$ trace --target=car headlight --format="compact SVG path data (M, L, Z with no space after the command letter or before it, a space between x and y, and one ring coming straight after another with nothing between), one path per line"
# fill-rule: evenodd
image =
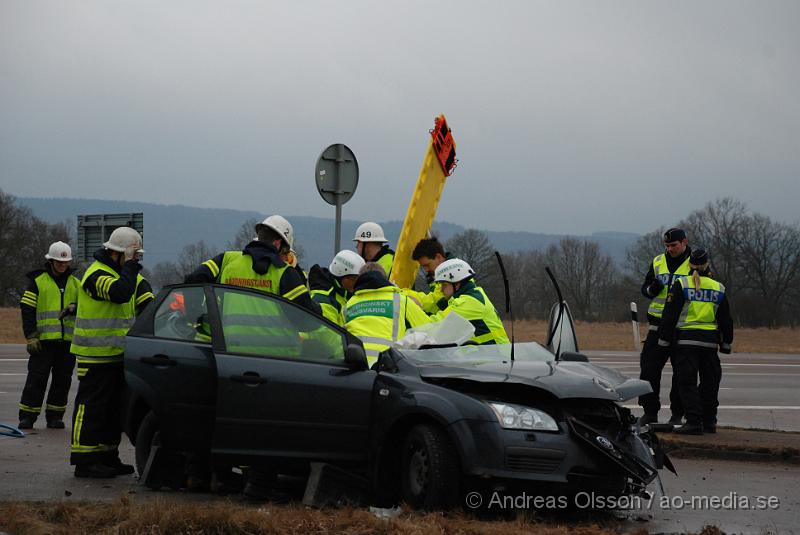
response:
M555 420L549 415L543 411L533 408L505 403L491 402L487 402L498 418L501 427L508 429L534 430L547 431L558 431L559 429Z

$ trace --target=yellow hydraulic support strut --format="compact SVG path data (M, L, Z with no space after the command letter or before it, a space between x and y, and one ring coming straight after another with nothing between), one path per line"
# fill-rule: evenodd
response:
M418 264L412 258L412 252L417 243L426 236L432 225L443 189L446 177L451 174L457 163L454 139L443 114L435 118L435 126L431 132L431 140L425 155L414 192L412 196L398 241L391 274L391 280L401 288L410 288L415 280Z

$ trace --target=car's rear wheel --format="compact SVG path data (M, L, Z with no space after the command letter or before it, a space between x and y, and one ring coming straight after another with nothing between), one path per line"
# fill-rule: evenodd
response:
M450 440L440 427L429 424L418 424L412 428L404 440L401 463L401 498L412 507L420 509L450 509L459 505L460 487L459 463Z

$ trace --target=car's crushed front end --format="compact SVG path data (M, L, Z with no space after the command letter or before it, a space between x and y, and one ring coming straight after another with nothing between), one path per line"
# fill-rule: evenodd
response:
M498 346L494 348L454 348L415 353L410 356L417 359L419 375L423 382L453 392L452 403L462 409L463 417L450 422L449 431L458 450L466 488L559 495L589 492L610 496L641 494L658 476L658 470L668 463L653 433L638 429L635 417L619 403L650 391L650 384L636 379L629 379L611 370L582 362L558 362L535 347L528 354L521 350L517 362L502 358L504 349Z

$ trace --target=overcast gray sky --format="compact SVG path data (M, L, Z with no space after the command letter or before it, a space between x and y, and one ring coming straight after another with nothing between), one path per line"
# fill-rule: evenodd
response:
M779 220L797 222L800 177L800 1L552 2L308 2L139 0L135 2L0 0L0 188L17 196L91 197L248 209L270 214L333 216L333 208L319 198L314 185L314 164L323 147L339 141L351 147L359 160L361 176L357 194L343 209L345 218L385 220L404 217L436 114L444 111L453 129L461 164L446 186L437 218L477 228L560 233L586 233L598 230L645 232L673 222L714 198L730 195Z

